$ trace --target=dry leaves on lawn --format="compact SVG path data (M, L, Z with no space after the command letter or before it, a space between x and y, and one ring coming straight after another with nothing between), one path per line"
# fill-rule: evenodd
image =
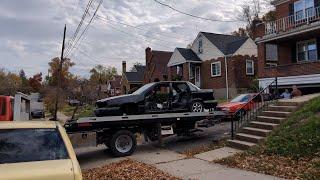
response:
M119 161L121 162L112 163L103 167L96 168L84 171L83 174L83 179L86 180L100 180L119 179L123 180L128 179L132 180L149 179L170 179L175 180L180 178L178 178L174 177L160 170L159 170L153 166L149 165L129 159L125 159L127 160Z

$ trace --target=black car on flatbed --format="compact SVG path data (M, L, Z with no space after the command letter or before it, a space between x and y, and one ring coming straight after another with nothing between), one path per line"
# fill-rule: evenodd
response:
M209 89L201 89L189 82L181 81L166 81L162 82L156 82L147 84L143 86L133 93L126 95L112 97L96 101L96 105L97 109L94 111L96 116L100 117L105 116L113 116L126 114L129 115L145 114L160 113L187 112L202 112L206 109L214 109L217 105L217 101L215 101L214 94L213 90Z

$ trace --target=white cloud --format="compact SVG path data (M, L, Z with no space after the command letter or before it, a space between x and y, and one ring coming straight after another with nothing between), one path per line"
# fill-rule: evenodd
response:
M242 23L223 23L199 20L188 16L183 15L158 4L151 0L105 0L97 15L110 18L112 21L105 22L95 18L80 46L76 48L71 58L75 61L76 65L72 68L73 72L80 74L84 76L88 76L88 70L98 63L117 67L121 72L121 61L126 60L129 66L138 61L144 63L145 49L149 45L152 49L173 51L175 47L186 47L189 42L190 44L199 31L205 31L219 33L230 33L244 24ZM0 62L0 66L5 66L5 68L14 71L18 69L24 68L27 73L31 75L39 71L46 72L48 67L48 63L52 58L60 56L63 26L67 23L67 39L70 39L76 28L80 20L88 0L52 0L48 1L38 0L30 0L26 1L14 0L2 0L0 6L0 51L1 55ZM248 0L161 0L170 4L180 10L204 17L227 20L236 19L241 13L241 6ZM119 24L114 21L121 22L141 28L141 30ZM83 52L92 57L90 59L83 54ZM10 59L10 63L4 62L4 59ZM91 16L95 8L91 8L90 14ZM97 6L97 0L95 0L93 5ZM87 18L83 26L85 26L89 18Z

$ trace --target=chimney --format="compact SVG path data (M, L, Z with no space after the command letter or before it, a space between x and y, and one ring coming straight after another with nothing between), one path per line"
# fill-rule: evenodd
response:
M145 51L146 55L146 64L147 66L149 61L150 63L152 56L151 48L149 47L147 47Z
M126 61L122 61L122 73L125 73L126 71Z

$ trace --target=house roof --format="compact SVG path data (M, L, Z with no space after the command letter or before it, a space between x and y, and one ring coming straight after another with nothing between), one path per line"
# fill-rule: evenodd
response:
M201 60L191 49L183 48L177 48L177 49L184 58L185 60L190 61L197 61L201 62Z
M108 81L110 82L111 89L112 88L113 89L121 87L121 80L122 76L118 75L114 76L113 80Z
M152 56L151 63L154 64L155 64L155 71L156 71L160 74L167 74L167 65L173 53L174 52L162 51L158 51L152 50Z
M135 66L136 71L132 72L125 72L126 77L129 82L142 82L143 80L145 70L145 66Z
M223 53L226 55L232 54L236 52L248 39L248 37L242 37L230 35L218 34L206 32L199 32L202 34L213 44Z

